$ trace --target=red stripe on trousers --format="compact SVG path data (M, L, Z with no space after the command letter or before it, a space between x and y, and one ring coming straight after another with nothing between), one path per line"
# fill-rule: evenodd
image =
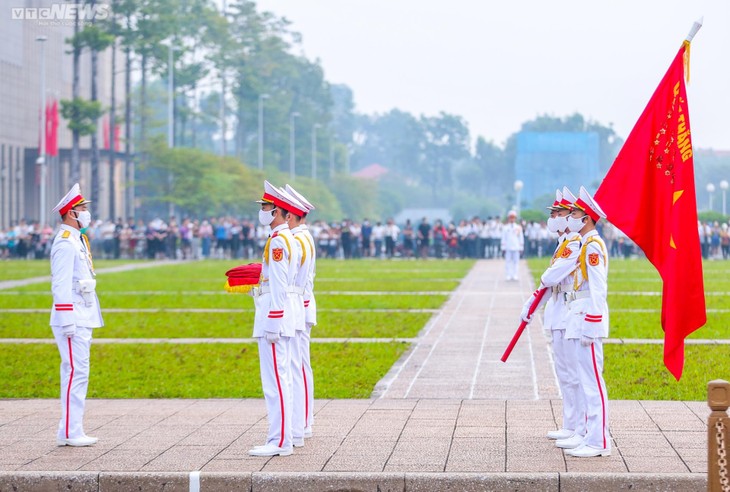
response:
M280 399L281 419L281 434L280 441L278 447L282 447L284 439L285 418L284 411L284 404L277 364L276 357L276 344L272 342L273 361L277 384Z
M592 358L595 376L601 399L602 411L602 428L603 444L603 448L606 449L605 421L605 410L604 397L599 377L595 355L595 350L593 342L591 345Z
M302 366L302 371L304 383L305 397L305 418L304 423L306 429L308 422L308 390L307 383L306 374L304 366Z
M72 345L71 338L67 338L68 342L69 355L71 370L67 391L66 414L66 439L70 438L69 437L69 424L70 402L70 394L74 372L74 368L72 350Z

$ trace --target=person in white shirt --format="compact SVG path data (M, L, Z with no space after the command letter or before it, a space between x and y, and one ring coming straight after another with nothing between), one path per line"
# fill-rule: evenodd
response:
M505 260L505 270L506 280L518 281L518 264L520 255L524 249L524 236L522 226L516 222L517 213L513 210L508 213L507 222L502 228L501 243L501 249L504 254Z
M495 217L489 221L488 230L488 258L497 258L499 255L500 243L501 239L502 225L499 217Z
M386 257L391 258L395 255L395 246L397 242L400 233L400 229L394 222L392 218L388 220L385 229Z
M379 220L372 229L372 238L374 250L374 257L379 257L382 255L382 251L383 243L385 235L385 228Z

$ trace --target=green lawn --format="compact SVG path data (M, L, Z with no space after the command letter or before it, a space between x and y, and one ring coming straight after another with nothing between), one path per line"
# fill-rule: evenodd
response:
M728 357L728 346L716 345L705 346L685 345L685 366L681 380L678 383L663 365L663 345L617 345L605 344L604 349L604 373L609 399L618 400L638 399L643 400L688 400L701 401L707 399L707 382L714 379L730 380L730 357Z
M259 362L257 344L222 344L164 345L99 345L92 347L89 398L259 398L263 396L259 374ZM407 348L407 343L338 344L317 344L312 350L312 364L314 371L317 398L368 398L374 386ZM5 382L0 388L0 398L58 398L59 358L56 345L33 345L13 346L14 350L0 350L0 378Z
M150 291L134 292L109 292L101 290L98 291L102 311L109 308L134 309L173 309L177 308L218 309L254 309L253 299L249 296L241 294L229 294L222 291L206 295L191 293L167 293ZM318 308L327 309L437 309L446 299L447 295L351 295L321 294L316 296ZM52 302L49 287L48 294L33 291L29 293L0 291L0 309L22 308L29 309L50 309Z
M251 336L254 316L253 309L237 313L177 313L173 312L147 313L104 313L106 327L95 330L94 336L98 338L247 338ZM411 338L416 336L432 315L428 313L419 313L341 312L320 312L318 316L318 324L313 331L313 337L321 338ZM51 338L51 330L49 326L49 313L3 313L0 319L0 338Z
M254 313L253 299L245 295L224 293L225 270L244 262L211 260L148 268L125 272L99 274L97 287L102 309L234 309L231 313L159 312L152 313L104 312L106 327L95 331L96 338L246 338L251 336ZM376 309L438 309L448 295L385 295L378 292L447 292L453 290L473 265L473 261L395 261L373 260L352 261L322 260L317 264L318 324L312 334L318 338L414 338L431 317L431 313L366 311ZM256 344L127 344L119 345L99 344L92 348L92 375L89 397L122 398L171 398L262 397ZM312 346L312 364L315 369L317 398L367 398L374 387L407 348L407 343L385 343L317 343ZM58 397L58 355L55 345L24 344L0 351L0 377L9 382L0 389L0 397ZM0 317L0 338L50 338L49 312L35 313L3 313ZM0 291L0 309L49 309L52 302L48 282ZM48 275L48 262L6 262L15 273L3 272L8 279L11 274L18 278Z
M13 280L43 276L50 276L50 264L48 260L0 260L0 281ZM97 270L113 266L117 266L135 262L134 260L94 260L94 266Z

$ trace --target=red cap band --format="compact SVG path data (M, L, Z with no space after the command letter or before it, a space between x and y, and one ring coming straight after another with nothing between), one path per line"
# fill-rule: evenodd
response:
M588 204L579 198L575 204L576 207L584 211L588 215L596 222L600 219L600 215L593 210Z
M60 215L62 216L64 215L70 210L74 207L82 203L85 199L80 195L78 195L67 203L66 205L59 210Z

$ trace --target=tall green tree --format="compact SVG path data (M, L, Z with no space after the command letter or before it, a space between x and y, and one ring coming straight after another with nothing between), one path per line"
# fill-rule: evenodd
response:
M450 199L453 192L453 171L458 164L470 158L470 144L469 129L463 118L442 112L438 117L422 117L421 121L425 131L426 139L424 149L424 158L421 168L423 172L422 182L430 187L433 199L444 203L443 197Z
M93 19L92 23L75 35L74 46L78 45L82 50L86 49L90 52L91 58L91 64L90 95L92 104L99 102L98 91L98 53L104 51L110 46L114 39L114 35L108 32ZM102 115L99 113L93 121L94 128L89 134L91 138L91 200L98 203L99 197L99 163L100 159L98 143L98 118ZM91 0L89 3L93 8L96 4L96 0Z

